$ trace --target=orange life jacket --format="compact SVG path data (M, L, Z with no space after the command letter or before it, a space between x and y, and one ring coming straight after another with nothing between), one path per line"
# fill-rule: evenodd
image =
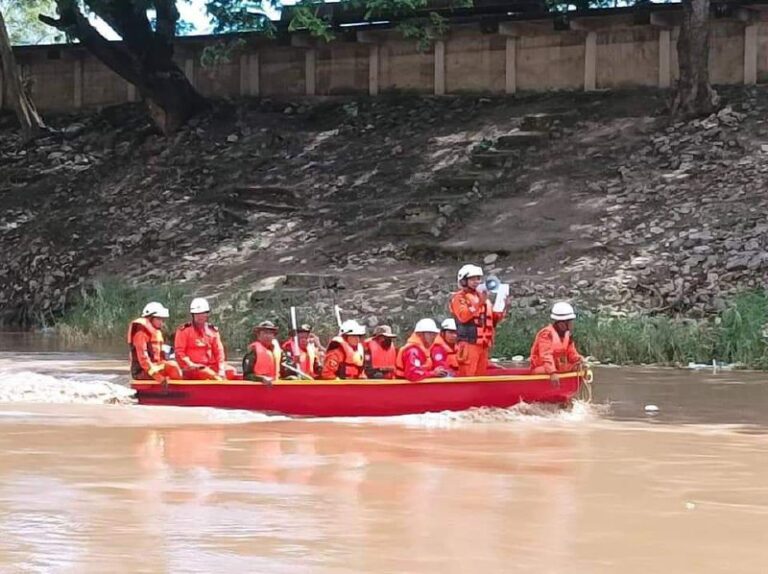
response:
M272 379L278 378L282 356L282 352L277 341L273 339L273 346L271 350L257 340L249 345L248 350L253 353L254 359L253 361L252 374L259 376L268 377Z
M414 348L418 349L420 355L419 360L421 364L421 368L430 372L433 368L433 364L429 350L424 344L421 338L414 332L409 338L404 346L398 350L395 365L395 374L397 378L405 378L404 354Z
M562 372L566 371L569 364L568 354L569 348L573 343L570 336L570 332L566 332L564 337L561 338L554 326L550 324L539 331L536 336L531 350L530 363L532 369L547 365L545 355L551 351L556 372Z
M164 357L163 348L164 341L162 331L154 327L149 318L138 318L130 323L127 334L127 342L129 346L130 365L131 375L135 378L142 374L144 370L139 361L138 352L133 343L133 337L139 331L143 331L148 335L149 339L146 350L149 360L154 363L161 361Z
M369 360L370 367L375 370L388 369L394 369L397 355L397 348L394 343L387 348L385 348L373 337L366 340L365 345L368 352L367 356Z
M457 351L454 344L453 348L445 341L442 335L438 335L435 340L430 350L430 354L436 367L438 366L435 360L435 353L438 352L445 356L445 364L443 365L453 370L458 370L458 364Z
M488 347L492 346L495 331L493 307L485 294L466 290L462 290L453 294L449 306L449 308L456 322L457 328L457 342L463 342ZM469 321L463 322L461 318L470 307L478 310Z
M344 356L343 363L340 363L338 369L335 374L338 379L355 379L364 378L364 353L362 345L358 345L358 350L354 349L342 336L335 336L330 342L327 349L328 353L336 348L340 348L343 352Z
M283 343L282 350L290 353L296 363L298 368L303 373L312 377L315 377L315 368L318 356L316 346L312 341L308 341L306 350L303 350L296 344L293 338Z
M192 362L214 369L216 372L224 361L218 327L207 323L200 328L190 322L185 324L177 330L174 341L174 347L177 360L182 368L188 368Z

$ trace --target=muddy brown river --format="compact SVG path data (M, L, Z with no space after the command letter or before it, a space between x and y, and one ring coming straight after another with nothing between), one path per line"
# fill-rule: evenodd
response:
M129 403L123 361L113 355L61 351L56 344L6 337L0 355L0 573L211 573L215 572L314 573L404 572L413 573L515 572L526 573L768 573L768 375L758 373L606 368L597 370L594 402L560 410L535 406L362 420L293 420L247 412L136 406ZM648 413L645 405L657 405L658 412Z

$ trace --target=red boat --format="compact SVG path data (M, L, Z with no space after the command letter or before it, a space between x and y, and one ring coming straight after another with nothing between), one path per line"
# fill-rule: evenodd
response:
M294 416L328 417L347 416L387 416L445 411L460 411L475 407L508 407L521 402L553 403L566 405L576 396L585 380L592 375L588 372L573 372L560 375L560 386L552 386L547 375L532 375L528 369L495 368L492 375L478 377L426 379L417 383L404 380L278 380L269 385L248 381L226 381L222 382L177 380L160 383L154 381L134 380L132 384L140 404L153 405L208 407L249 410Z

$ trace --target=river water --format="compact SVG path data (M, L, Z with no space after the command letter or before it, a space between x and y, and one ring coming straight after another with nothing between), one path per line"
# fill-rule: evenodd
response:
M605 368L597 371L594 402L560 410L525 405L510 409L358 420L292 420L246 412L135 406L123 386L126 368L120 357L60 351L56 345L8 338L0 359L0 573L216 572L321 573L394 572L425 573L503 572L539 573L768 573L768 376L754 373Z

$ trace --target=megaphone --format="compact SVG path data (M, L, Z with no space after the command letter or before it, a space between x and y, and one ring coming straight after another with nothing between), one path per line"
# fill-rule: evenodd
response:
M488 292L492 293L496 293L501 285L501 281L498 277L494 275L489 275L485 280L485 286Z

